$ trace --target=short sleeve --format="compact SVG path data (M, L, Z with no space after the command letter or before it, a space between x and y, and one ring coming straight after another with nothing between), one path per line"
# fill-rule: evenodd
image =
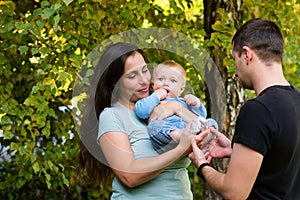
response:
M245 145L255 150L263 155L266 154L276 136L275 133L276 126L270 111L264 105L257 101L252 100L247 102L241 109L236 123L235 134L233 138L233 143L240 143Z
M101 114L100 113L99 122L99 127L97 141L99 141L99 138L104 134L108 132L113 132L111 131L118 132L124 132L125 134L125 131L122 125L123 123L119 116L115 114L114 110L110 108L105 108Z

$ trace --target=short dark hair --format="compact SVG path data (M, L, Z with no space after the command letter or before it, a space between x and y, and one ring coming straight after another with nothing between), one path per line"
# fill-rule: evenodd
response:
M264 62L277 62L281 63L284 51L284 40L281 32L278 26L273 22L269 20L260 18L250 20L241 26L235 34L232 40L233 50L239 53L239 56L241 56L243 50L243 46L247 46L255 51L260 60Z

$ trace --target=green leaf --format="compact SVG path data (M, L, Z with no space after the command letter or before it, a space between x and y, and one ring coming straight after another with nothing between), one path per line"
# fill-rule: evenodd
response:
M41 47L40 50L41 54L44 55L48 54L51 50L51 48L47 47Z
M89 77L93 75L94 74L94 70L90 69L88 69L86 73L86 77Z
M78 43L78 41L74 39L70 39L72 40L69 40L69 44L71 44L71 45L76 47Z
M33 175L28 173L25 175L25 180L29 180L32 179Z
M67 6L74 1L72 0L63 0L63 1L66 5Z
M51 189L51 176L47 173L44 171L46 179L46 182L48 189Z
M8 124L7 125L3 125L2 128L3 133L4 131L4 135L5 139L9 139L13 136L9 134L11 134L12 126L13 125Z
M43 10L40 8L36 8L38 9L35 9L33 13L33 17L36 18L37 16L42 14Z
M45 74L44 70L42 69L38 69L37 71L37 75L40 76Z
M27 152L26 148L24 146L20 146L19 148L19 152L21 156L26 154Z
M0 190L4 190L6 188L6 184L4 182L0 182Z
M24 28L24 32L22 33L26 34L28 30L30 30L32 28L32 24L28 23L29 24L26 24Z
M54 23L53 28L54 26L54 31L57 31L59 22L60 20L60 16L58 13L53 19Z
M34 163L36 160L36 156L33 154L31 154L30 159L31 163Z
M14 28L14 26L13 22L9 22L6 26L6 30L7 32L11 32Z
M26 183L26 179L25 179L22 177L21 177L17 179L16 187L19 189L20 188Z
M17 21L15 24L15 28L19 30L23 29L24 27L24 23L22 22Z
M38 50L37 48L31 48L31 52L33 56L34 55L40 52Z
M41 89L39 87L35 85L36 86L33 86L31 91L33 95L34 94L36 93Z
M8 116L2 116L1 120L1 124L4 125L12 124L11 123L12 121L10 117Z
M46 19L50 17L54 12L55 11L51 8L45 8L43 11L44 16L43 14L42 18L45 19Z
M50 160L48 160L47 163L51 171L52 170L53 170L54 165L52 161Z
M29 49L28 46L20 46L19 49L21 55L26 53L28 50Z
M58 165L62 168L62 171L66 170L65 169L63 165L59 163Z
M69 187L69 181L65 176L65 174L62 174L63 183L67 186Z
M56 11L60 9L62 7L61 4L55 4L52 6L50 7L54 7L52 8Z
M17 143L13 142L11 142L10 147L10 149L11 151L18 150L18 146L19 147Z
M43 135L47 136L45 137L48 138L49 137L51 132L50 131L50 123L48 120L46 125L42 130Z
M13 44L8 47L9 52L13 55L17 54L17 45L15 44Z
M41 7L43 8L49 6L51 4L47 1L45 0L41 2Z
M35 162L32 166L33 169L35 173L38 173L41 169L41 168L38 162Z
M1 114L0 115L0 122L2 122L2 117L3 117L7 114L5 113ZM3 106L2 109L3 111ZM4 112L5 112L5 111L4 110Z
M41 21L39 19L36 23L39 28L42 28L44 25L45 24Z

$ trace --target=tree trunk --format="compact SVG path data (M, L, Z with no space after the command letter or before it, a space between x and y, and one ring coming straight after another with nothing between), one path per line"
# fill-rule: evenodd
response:
M210 49L210 55L216 66L216 68L207 68L205 76L205 80L215 81L213 90L206 90L206 98L208 113L212 113L212 117L216 119L220 126L219 130L231 139L234 132L235 122L238 113L241 106L245 100L244 92L239 82L229 75L228 74L227 68L223 63L223 59L221 55L223 49L223 54L226 53L222 46L216 45ZM223 21L217 11L218 8L224 9L227 14L234 20L234 24L237 29L242 25L242 17L241 10L242 0L203 0L204 8L204 27L206 34L206 39L209 40L213 31L212 25L218 20ZM223 199L217 193L212 190L208 184L204 184L204 200L216 200ZM218 170L225 173L228 163L228 159L213 159L212 165ZM221 74L221 81L210 77L217 77L217 73ZM220 98L225 92L225 100ZM210 70L212 69L219 69L217 70ZM212 97L218 97L215 99Z

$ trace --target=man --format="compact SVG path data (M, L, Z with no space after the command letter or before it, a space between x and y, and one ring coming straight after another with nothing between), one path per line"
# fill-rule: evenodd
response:
M195 139L199 141L207 132L211 131L217 138L208 155L204 156L204 154L197 146L196 141L193 142L193 151L189 156L192 161L198 168L198 175L206 180L209 185L225 199L300 199L300 193L298 189L300 185L300 93L292 86L288 82L283 75L282 64L282 60L284 49L284 40L279 28L275 23L265 19L253 19L244 24L235 34L232 41L233 48L232 53L236 68L236 77L239 78L244 88L254 90L257 98L247 101L241 109L236 122L235 132L232 143L222 134L212 128L202 133ZM212 158L221 158L223 157L230 157L228 169L226 173L220 173L208 164Z

